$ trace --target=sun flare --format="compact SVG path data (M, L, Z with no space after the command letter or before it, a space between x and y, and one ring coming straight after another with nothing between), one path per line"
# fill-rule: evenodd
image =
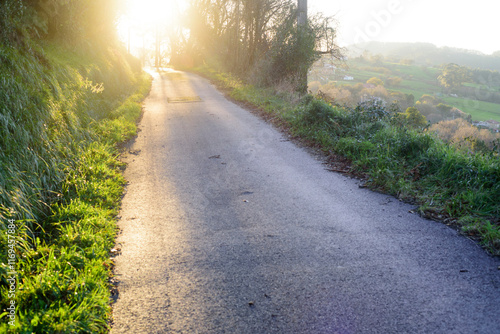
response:
M165 24L172 20L173 14L176 8L176 3L172 0L126 0L126 14L131 21L136 24L146 25L149 24Z
M180 11L179 4L184 4L183 0L123 0L122 14L117 23L117 31L120 39L129 49L133 53L138 55L138 50L146 47L153 35L159 30L164 32L169 30L178 23L177 21Z

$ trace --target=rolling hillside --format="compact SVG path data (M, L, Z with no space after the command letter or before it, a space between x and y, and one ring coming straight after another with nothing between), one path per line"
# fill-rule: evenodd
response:
M309 76L310 88L325 91L324 85L335 83L336 86L364 84L371 78L380 78L384 83L384 87L390 92L398 92L413 96L415 101L419 100L425 95L430 95L440 100L440 102L451 106L471 115L473 121L481 121L494 120L500 122L500 104L484 101L484 94L494 94L500 92L500 83L489 80L485 86L470 82L463 84L474 89L471 96L462 96L446 92L439 83L438 78L442 73L441 65L425 65L419 64L409 59L391 59L391 56L385 57L378 55L366 55L362 56L348 59L343 66L329 64L327 61L321 61L315 64Z

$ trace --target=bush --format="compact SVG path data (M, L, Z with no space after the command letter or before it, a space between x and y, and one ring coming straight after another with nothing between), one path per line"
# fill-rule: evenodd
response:
M410 107L406 109L406 111L402 115L406 123L410 126L414 127L421 128L427 125L427 120L425 116L421 114L419 110L414 107Z
M366 83L374 85L377 86L382 86L384 85L383 81L380 78L374 77L371 78L366 81L368 82Z
M304 107L302 121L307 125L319 125L323 124L323 125L327 124L334 115L332 106L325 102L321 100L315 99L306 99L306 103Z
M387 85L392 86L399 86L401 84L402 80L402 78L398 77L390 77L386 79L386 81Z

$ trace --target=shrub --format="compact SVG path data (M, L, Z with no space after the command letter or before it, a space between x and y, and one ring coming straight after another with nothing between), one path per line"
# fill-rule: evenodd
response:
M421 114L419 110L414 107L410 107L406 109L406 111L402 115L409 126L416 127L423 127L427 125L427 121L425 116Z
M372 84L376 86L383 86L384 83L383 82L380 78L374 77L373 77L367 80L367 82L368 84Z
M402 78L398 77L390 77L386 79L386 81L387 85L392 86L399 86L401 84L402 80Z
M330 120L333 115L334 117L332 106L322 100L314 99L307 100L303 110L303 114L302 118L303 122L307 125L323 124L327 124Z

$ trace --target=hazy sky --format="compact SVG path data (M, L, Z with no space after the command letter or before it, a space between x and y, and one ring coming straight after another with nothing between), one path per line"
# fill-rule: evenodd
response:
M339 43L343 46L358 42L370 40L388 42L429 42L439 46L448 46L469 49L478 50L487 54L500 50L500 3L496 0L477 0L473 1L443 0L308 0L309 10L311 14L319 11L329 15L335 14L339 22Z

